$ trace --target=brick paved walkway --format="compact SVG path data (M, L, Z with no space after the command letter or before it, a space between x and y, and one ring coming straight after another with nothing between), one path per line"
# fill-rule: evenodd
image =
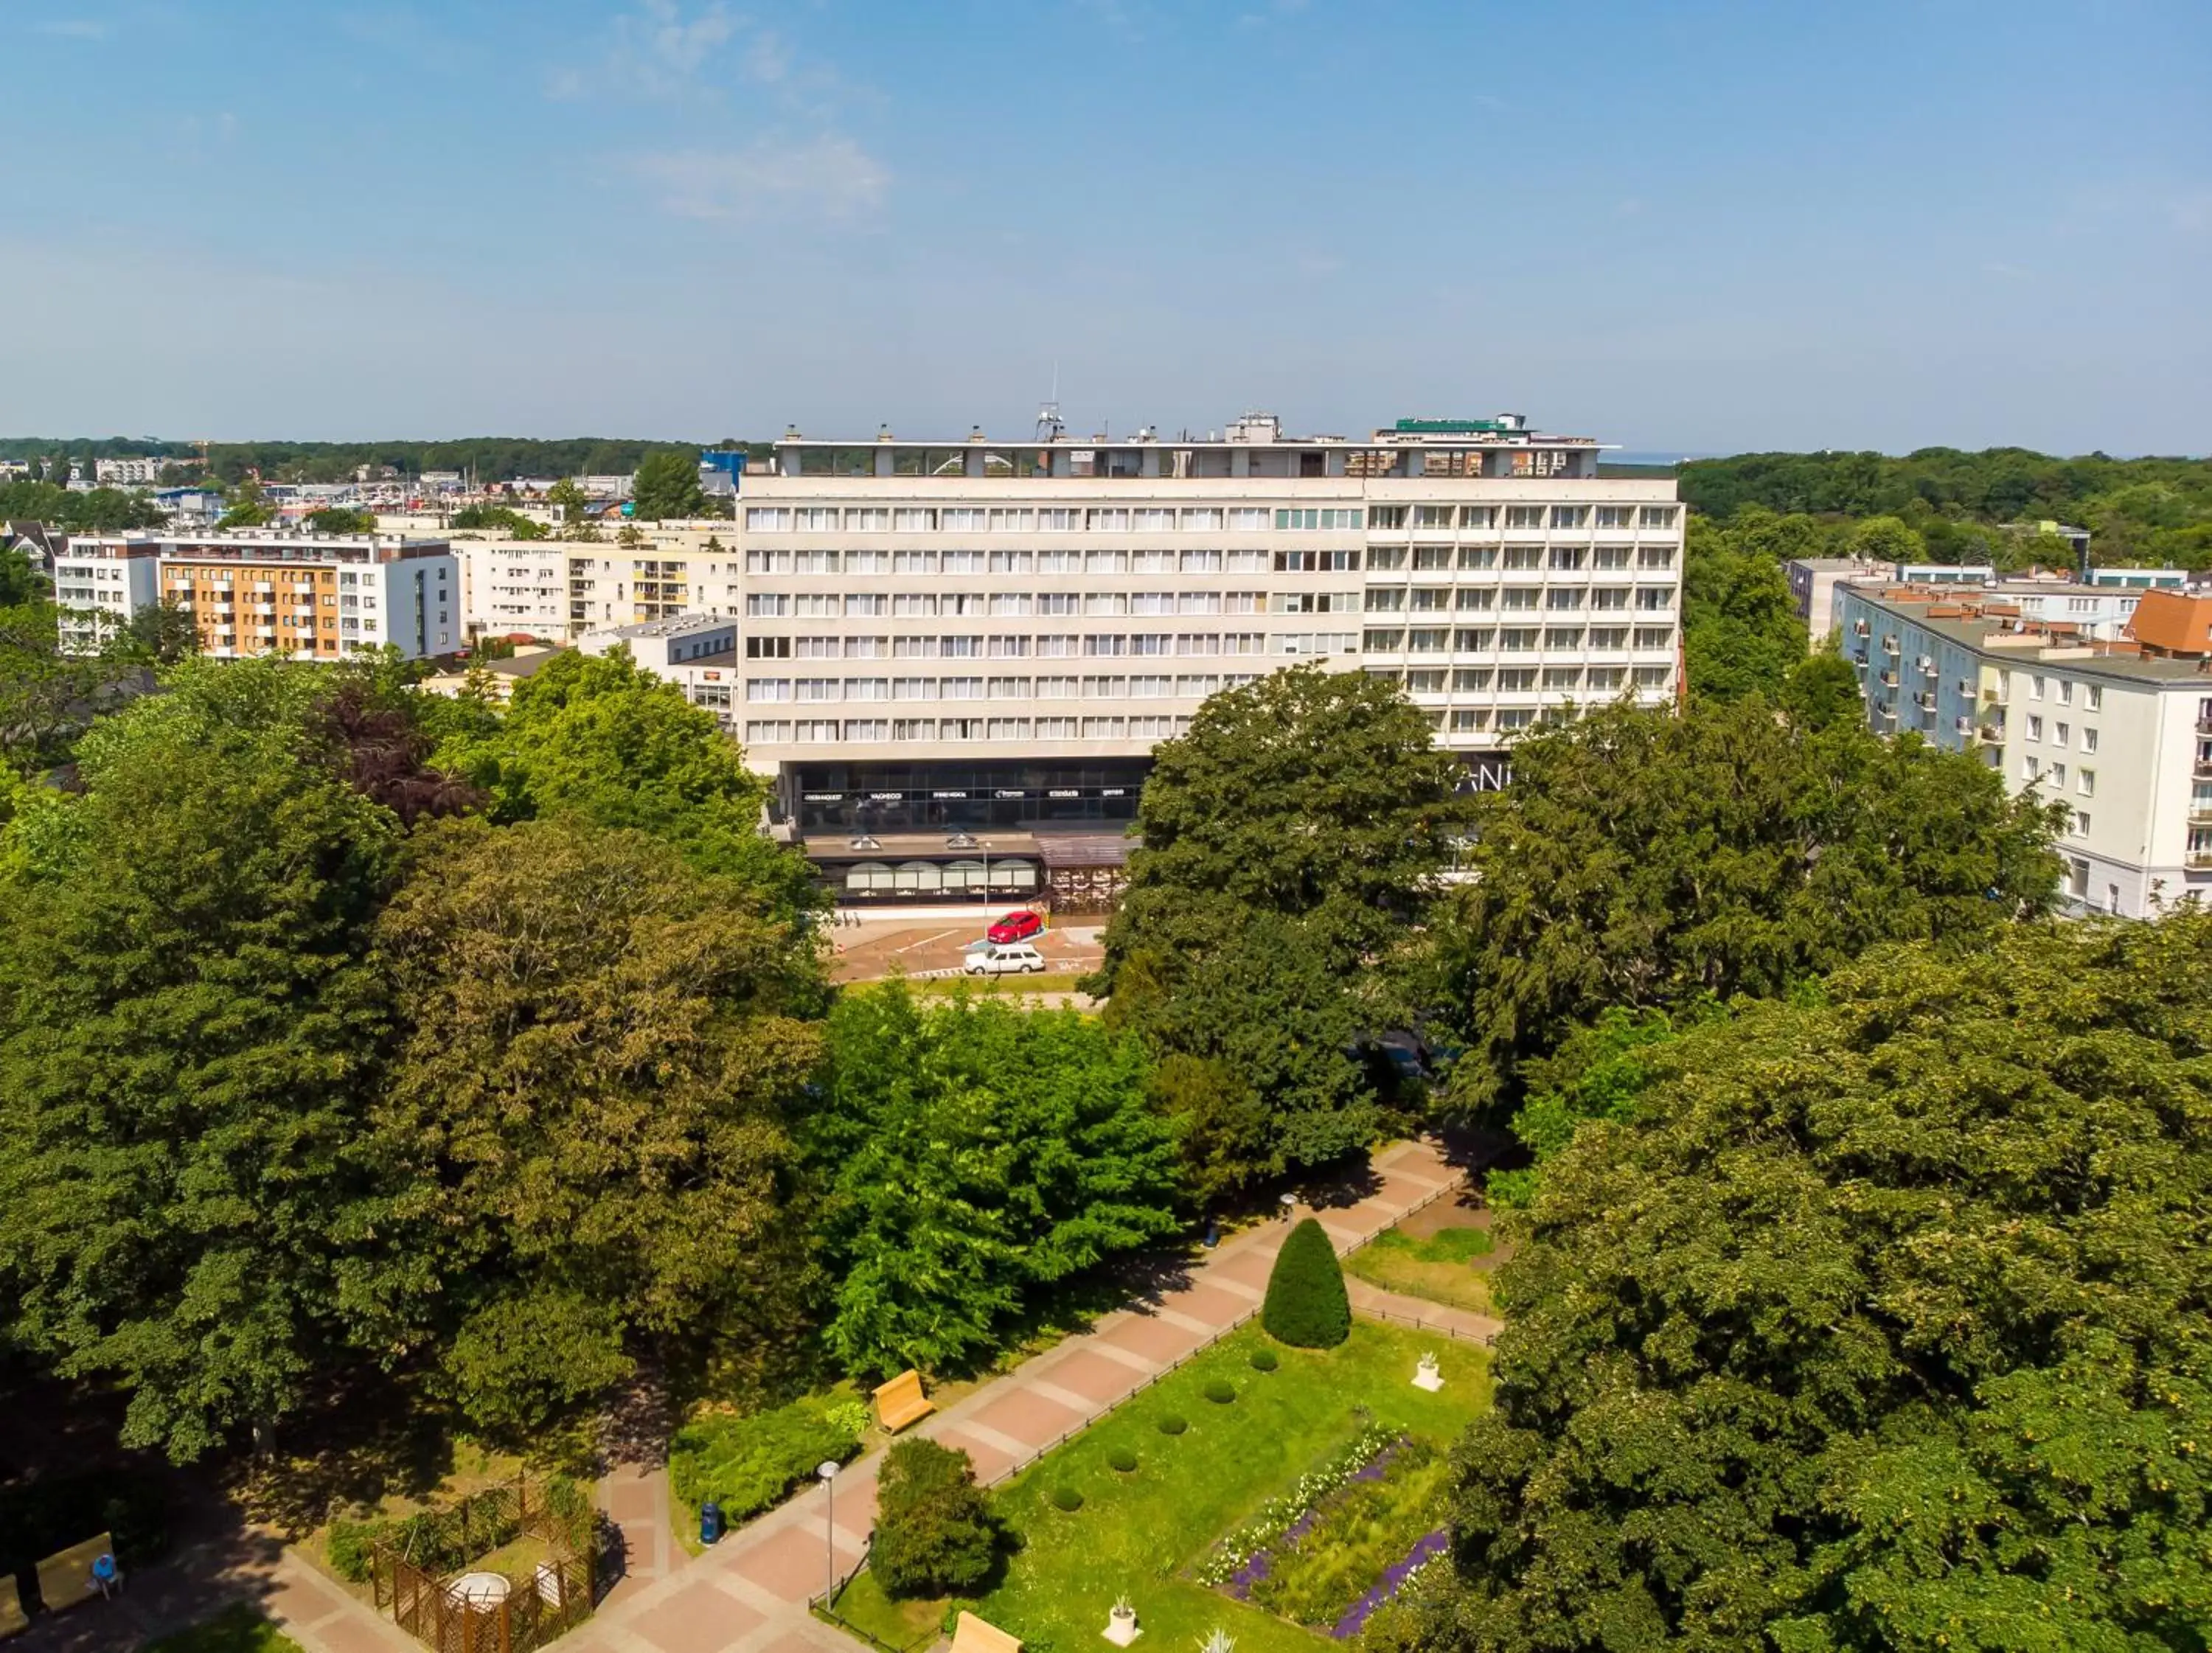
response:
M591 1622L556 1644L565 1653L854 1653L855 1642L811 1617L806 1603L836 1575L842 1579L858 1566L873 1521L878 1454L851 1464L835 1481L834 1511L817 1488L744 1527L679 1570L613 1597ZM1287 1225L1277 1222L1237 1235L1180 1278L1060 1344L920 1425L916 1431L968 1450L986 1482L1006 1476L1255 1311ZM1374 1157L1375 1187L1355 1203L1295 1213L1316 1215L1340 1249L1376 1233L1462 1177L1429 1145L1400 1142Z

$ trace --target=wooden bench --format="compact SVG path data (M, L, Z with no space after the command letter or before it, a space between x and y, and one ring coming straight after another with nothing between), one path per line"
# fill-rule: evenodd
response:
M36 1572L41 1597L49 1611L58 1611L100 1594L91 1569L97 1557L112 1553L112 1536L104 1533L56 1553L37 1563Z
M924 1396L919 1371L910 1369L872 1391L879 1423L885 1431L894 1433L933 1412L935 1406Z
M28 1620L21 1607L16 1582L14 1576L0 1577L0 1639L22 1632L28 1627Z
M1023 1644L1018 1638L963 1609L958 1614L955 1633L951 1644L951 1653L1021 1653Z

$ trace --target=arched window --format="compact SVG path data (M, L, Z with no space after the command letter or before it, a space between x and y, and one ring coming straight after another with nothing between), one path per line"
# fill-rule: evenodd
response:
M895 887L899 892L939 892L944 888L942 869L936 864L922 860L912 860L902 864L896 869Z
M896 888L893 869L886 863L872 861L854 864L847 870L846 886L848 891L857 893L889 892Z

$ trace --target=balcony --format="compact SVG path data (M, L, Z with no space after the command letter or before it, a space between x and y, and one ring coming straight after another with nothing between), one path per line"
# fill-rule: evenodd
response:
M2193 849L2186 853L2185 866L2191 870L2212 868L2212 849Z
M2193 765L2193 774L2196 778L2212 778L2212 758L2200 757Z
M1954 720L1954 732L1962 738L1969 738L1973 735L1975 726L1972 718L1966 715L1960 715Z
M1886 669L1879 674L1879 682L1885 688L1895 690L1899 685L1899 676L1894 669Z
M1924 712L1934 712L1938 699L1934 690L1917 690L1911 696L1914 705Z
M1898 640L1893 636L1887 636L1882 639L1881 646L1882 653L1893 659L1901 658L1901 649Z
M1932 658L1923 656L1918 659L1917 668L1923 677L1933 680L1941 675L1936 663Z
M2005 731L2001 724L1984 723L1978 728L1978 734L1981 742L1990 744L2002 744L2004 739Z
M2187 817L2191 825L2212 825L2212 800L2193 801Z
M2212 714L2201 713L2196 723L2196 728L2198 735L2212 736Z

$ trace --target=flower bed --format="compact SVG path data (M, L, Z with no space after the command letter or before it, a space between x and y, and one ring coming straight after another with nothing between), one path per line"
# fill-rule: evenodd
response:
M1296 1623L1346 1638L1443 1547L1437 1515L1448 1466L1429 1442L1372 1428L1220 1544L1198 1571L1201 1581Z

